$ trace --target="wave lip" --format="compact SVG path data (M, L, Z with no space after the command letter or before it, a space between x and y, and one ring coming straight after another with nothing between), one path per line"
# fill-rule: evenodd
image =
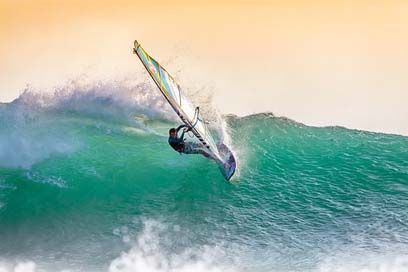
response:
M72 82L60 88L56 88L53 93L42 93L35 90L27 89L16 99L10 103L0 104L0 167L29 169L35 164L49 158L54 155L65 154L70 154L78 150L80 139L76 138L73 131L78 130L78 124L83 125L88 122L98 126L104 122L120 126L124 125L154 133L155 131L146 126L146 120L150 120L180 123L176 115L161 94L148 84L124 80L86 83ZM211 118L215 119L213 128L217 127L218 133L222 134L222 138L227 138L224 129L217 114L212 114ZM206 108L212 108L209 103Z
M9 103L1 103L0 108L0 167L29 169L35 164L56 155L74 153L80 146L80 139L74 135L79 126L70 123L74 121L84 124L87 119L129 124L138 127L144 126L133 117L139 113L152 118L171 119L172 115L168 114L169 110L157 92L150 92L148 86L143 83L134 85L123 82L104 82L89 84L81 84L73 81L71 84L55 90L52 94L45 94L28 89L23 92L18 98Z

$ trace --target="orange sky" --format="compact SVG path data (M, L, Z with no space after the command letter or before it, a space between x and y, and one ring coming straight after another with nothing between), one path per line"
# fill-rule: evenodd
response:
M313 125L342 125L354 128L408 134L408 76L408 1L282 1L228 1L8 1L0 0L0 101L11 101L29 84L39 89L48 88L82 74L97 78L116 78L142 69L137 59L131 55L132 42L135 38L158 60L165 63L168 71L180 71L177 75L181 85L190 88L210 85L221 112L244 114L265 111L270 111ZM173 56L179 57L178 61L171 61Z

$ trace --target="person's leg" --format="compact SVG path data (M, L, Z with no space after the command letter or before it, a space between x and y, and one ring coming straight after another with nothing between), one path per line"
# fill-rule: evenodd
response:
M191 142L185 142L184 145L184 152L182 153L189 154L197 154L199 153L197 149L196 148L195 143Z
M202 145L204 144L198 143L194 143L193 149L194 149L195 154L201 154L207 158L212 158L212 156L208 153L207 149Z
M210 154L208 154L204 147L201 143L187 142L185 144L184 153L187 154L201 154L206 157L209 158L211 158Z

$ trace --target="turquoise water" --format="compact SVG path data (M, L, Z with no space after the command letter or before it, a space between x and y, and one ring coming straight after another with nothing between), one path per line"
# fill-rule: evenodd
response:
M17 268L26 269L18 271L337 271L408 271L408 137L367 132L337 127L313 128L268 113L242 117L224 116L230 144L238 159L238 173L231 183L225 181L215 163L200 156L176 154L166 143L166 130L176 124L175 117L165 118L171 111L165 107L153 112L153 106L165 105L156 97L128 102L137 91L118 94L99 90L54 95L46 98L26 93L12 103L0 105L0 271L12 271Z

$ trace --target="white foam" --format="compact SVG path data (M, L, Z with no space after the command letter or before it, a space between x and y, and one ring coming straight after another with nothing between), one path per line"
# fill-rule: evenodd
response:
M40 183L44 183L56 186L61 188L65 188L66 186L66 182L63 178L56 176L51 175L45 176L41 175L41 173L33 172L34 171L30 171L26 173L26 177L30 180L34 182Z
M325 257L318 266L317 272L408 272L408 256L401 253L390 253L356 252L352 249L348 252L344 252L338 253Z
M20 262L13 264L0 263L0 272L35 272L36 270L36 265L34 262L30 261L26 261L24 262Z
M170 252L161 246L161 241L167 238L162 236L170 229L173 229L177 234L180 230L180 226L176 226L170 228L157 221L147 219L144 223L144 229L133 244L131 249L127 252L123 252L119 257L112 261L109 267L110 272L186 272L209 272L236 271L231 267L219 261L222 260L223 252L220 248L207 246L193 248L195 247L185 249L180 253ZM122 239L127 243L132 243L127 230ZM124 227L115 229L115 234L123 233Z

